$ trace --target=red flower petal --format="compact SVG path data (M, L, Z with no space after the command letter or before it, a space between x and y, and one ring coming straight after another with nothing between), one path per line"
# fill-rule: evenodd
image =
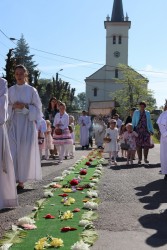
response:
M70 181L70 184L73 186L75 186L79 184L79 181L76 179L74 179Z
M62 197L67 197L69 195L65 193L61 194L58 195Z
M65 232L77 230L76 228L70 227L63 227L62 229L61 227L61 232Z
M46 215L42 218L49 219L54 219L56 217L51 215L52 214L48 214Z
M87 170L86 169L82 169L80 172L80 175L86 175L87 174Z
M75 208L72 212L80 212L80 209L79 208Z
M83 187L77 187L76 189L80 191L84 190L83 189Z
M63 227L62 229L61 227L61 232L66 232L70 231L70 227Z
M78 230L76 228L72 227L70 227L70 231L73 231Z

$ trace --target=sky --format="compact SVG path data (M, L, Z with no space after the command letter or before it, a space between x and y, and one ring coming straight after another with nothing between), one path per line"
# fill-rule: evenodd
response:
M30 54L34 54L34 61L38 64L38 68L41 73L40 77L50 79L58 72L61 79L69 82L72 88L76 88L76 94L85 91L85 83L84 79L100 68L105 64L106 42L106 31L104 28L104 23L107 15L111 16L113 4L113 0L16 0L1 0L0 33L0 75L2 75L5 64L6 55L10 48L17 46L8 38L12 37L18 39L23 35L30 48ZM163 105L167 96L166 92L167 86L167 43L166 20L167 0L142 0L138 1L132 0L123 0L123 4L124 14L128 13L129 19L131 22L131 28L129 31L129 49L128 64L133 68L148 78L149 82L148 88L153 91L158 107Z

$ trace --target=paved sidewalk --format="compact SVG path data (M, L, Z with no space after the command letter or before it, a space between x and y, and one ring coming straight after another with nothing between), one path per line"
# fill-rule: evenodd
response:
M145 165L139 166L137 164L132 166L126 166L126 161L120 161L118 166L104 167L103 175L99 187L99 193L101 201L98 212L99 212L99 219L95 222L96 228L99 234L99 238L91 250L145 250L154 249L167 250L167 182L163 178L164 176L160 174L159 153L160 145L156 145L155 148L150 150L149 157L150 162L149 166Z

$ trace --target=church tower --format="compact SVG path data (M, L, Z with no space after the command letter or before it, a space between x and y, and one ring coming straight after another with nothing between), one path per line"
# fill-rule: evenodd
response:
M122 0L114 0L112 13L111 20L109 16L108 15L104 24L106 31L106 65L111 67L112 66L116 67L119 63L128 65L128 36L129 30L131 26L131 22L128 20L128 16L124 17L123 7Z
M85 79L86 85L86 99L87 107L91 114L108 114L112 111L110 110L116 105L112 97L114 92L122 88L122 84L117 84L116 78L121 78L121 73L118 69L118 64L123 64L128 65L128 42L129 30L131 26L131 22L129 20L128 15L124 16L122 0L113 0L113 6L112 13L111 17L107 15L106 21L104 21L104 26L106 30L106 60L105 65L98 70L94 73Z

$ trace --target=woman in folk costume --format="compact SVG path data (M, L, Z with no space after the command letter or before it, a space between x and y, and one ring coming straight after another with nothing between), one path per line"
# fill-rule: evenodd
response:
M55 132L53 136L53 144L56 145L57 151L58 149L59 159L59 163L62 163L65 153L69 145L73 143L72 141L70 132L68 127L69 125L69 116L66 112L66 107L65 103L60 103L59 106L59 113L57 113L54 119L54 123L53 124L55 128Z
M8 116L8 101L7 90L8 92L7 84L6 80L0 78L0 209L5 208L14 207L18 205L16 187L16 182L15 178L13 162L11 154L10 149L7 132L6 123Z
M16 179L18 183L17 189L24 189L24 183L28 180L40 180L42 179L40 159L38 143L38 138L37 134L36 121L41 120L42 114L42 105L37 91L34 87L30 86L27 82L27 78L28 74L27 69L22 65L16 65L14 73L15 71L16 84L9 88L9 120L8 129L9 141L14 164Z
M164 112L162 112L157 121L161 135L160 142L160 154L161 170L161 171L164 176L165 174L164 179L167 180L167 150L166 152L167 146L167 101L166 101L164 109Z
M82 147L82 151L84 148L85 146L88 150L89 146L89 129L91 125L91 121L90 117L86 115L86 111L83 111L82 114L82 116L80 116L78 122L80 126L80 143Z

